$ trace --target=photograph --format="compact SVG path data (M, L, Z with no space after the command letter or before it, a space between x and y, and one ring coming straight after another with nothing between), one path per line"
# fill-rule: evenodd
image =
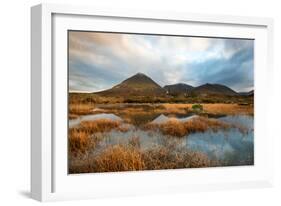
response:
M94 173L155 170L250 166L254 164L254 39L175 35L165 34L130 33L95 31L68 30L67 38L68 89L67 116L68 126L67 130L68 154L68 174Z

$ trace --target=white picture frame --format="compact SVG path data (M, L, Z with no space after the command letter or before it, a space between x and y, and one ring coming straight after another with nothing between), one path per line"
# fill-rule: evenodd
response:
M31 119L31 197L40 201L46 201L106 197L142 194L199 191L207 191L217 189L233 189L253 187L268 187L273 185L273 139L268 121L267 108L270 101L270 94L266 92L271 90L271 80L273 76L273 20L268 18L246 17L181 13L159 13L144 11L134 11L96 8L77 6L49 4L41 4L31 8L31 69L32 77L31 92L32 96L31 103L32 112ZM255 48L255 137L258 141L255 145L255 166L249 167L241 167L189 169L157 171L131 172L78 175L69 176L64 168L67 164L66 156L67 150L65 131L67 106L65 104L67 89L65 82L67 78L66 64L66 33L67 29L96 30L106 30L111 26L111 31L128 31L154 33L179 34L205 36L236 37L244 37L258 39ZM187 25L194 27L194 33L189 33ZM167 26L174 29L169 33ZM117 27L114 21L120 22Z

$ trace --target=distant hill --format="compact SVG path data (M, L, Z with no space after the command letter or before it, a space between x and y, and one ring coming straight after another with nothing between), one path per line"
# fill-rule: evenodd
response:
M194 88L195 87L182 83L177 83L179 84L167 85L163 87L167 92L170 95L185 95L190 93Z
M224 85L218 84L210 84L209 83L196 87L192 90L192 94L195 95L203 96L216 95L233 96L234 96L238 95L238 93L228 87Z
M137 73L113 87L107 90L93 93L101 96L112 97L134 97L132 96L139 97L167 97L171 95L183 95L187 96L191 95L200 96L213 96L211 95L220 96L236 96L241 95L248 96L253 95L253 91L246 93L238 93L233 90L225 85L217 84L211 84L209 83L196 87L182 83L164 86L163 88L159 85L156 82L146 75L142 73Z
M248 92L239 92L239 95L246 96L254 96L254 90L252 90Z
M134 96L164 96L166 95L166 91L149 77L142 73L138 73L134 75L123 81L119 84L115 86L110 89L94 93L104 96L127 96L125 97Z

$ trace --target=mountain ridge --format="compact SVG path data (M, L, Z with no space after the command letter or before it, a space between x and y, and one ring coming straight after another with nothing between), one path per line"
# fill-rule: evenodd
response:
M169 93L167 94L174 95L182 95L180 94L186 95L190 93L194 88L193 86L183 83L176 83L178 84L165 85L163 88Z
M167 97L171 95L182 95L187 96L191 95L200 96L209 96L213 95L224 96L244 96L245 94L239 93L235 91L229 87L221 84L213 84L209 83L203 84L197 87L192 86L184 83L180 83L168 85L162 87L147 75L142 73L137 73L124 80L118 84L109 89L97 92L92 93L97 94L103 96L140 96L159 97L163 97L163 96ZM246 93L249 95L253 94L254 92L253 90Z

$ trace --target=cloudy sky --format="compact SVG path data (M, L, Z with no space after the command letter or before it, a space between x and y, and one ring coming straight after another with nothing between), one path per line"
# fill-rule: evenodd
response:
M198 86L207 83L216 83L226 85L237 91L249 91L253 89L253 54L254 40L210 38L167 36L107 33L69 31L69 91L92 92L104 90L110 88L131 76L139 72L146 74L162 86L169 84L184 83L194 86Z

